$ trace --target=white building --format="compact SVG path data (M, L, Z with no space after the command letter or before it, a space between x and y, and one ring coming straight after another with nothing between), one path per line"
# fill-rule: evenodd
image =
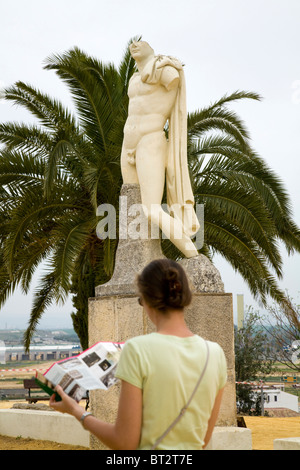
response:
M80 345L76 344L61 344L57 345L35 345L30 347L30 352L26 353L23 346L7 346L4 351L5 357L6 362L16 361L31 360L55 360L64 359L80 353L81 351Z
M298 413L299 412L298 401L298 397L289 393L284 392L282 389L278 388L271 389L264 389L264 406L265 410L269 409L284 408L289 409Z

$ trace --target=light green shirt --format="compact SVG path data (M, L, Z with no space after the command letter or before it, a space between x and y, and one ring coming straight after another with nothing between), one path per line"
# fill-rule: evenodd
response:
M202 372L205 363L207 351L204 339L196 335L184 338L156 333L152 333L128 340L125 345L117 368L116 377L125 381L143 390L143 421L139 449L149 449L171 424L190 397ZM227 369L225 356L223 350L217 343L208 342L210 354L207 368L202 381L189 407L184 415L159 445L158 449L172 450L177 449L201 449L203 445L208 423L217 393L225 385L227 378Z

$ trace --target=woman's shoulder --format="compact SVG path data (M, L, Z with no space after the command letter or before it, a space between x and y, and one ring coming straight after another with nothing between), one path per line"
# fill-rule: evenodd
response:
M137 356L141 358L148 354L148 352L153 350L155 343L151 334L145 334L147 335L142 335L131 338L125 341L123 349L123 356L130 357L135 357Z
M128 339L125 343L126 349L134 350L138 350L147 349L152 347L158 347L160 343L167 343L168 345L171 343L175 343L176 347L178 345L194 344L195 347L205 348L205 343L207 344L211 357L225 357L224 352L221 346L217 342L206 340L202 337L198 335L191 336L186 338L182 338L178 337L161 335L156 333L150 333L145 335L141 335Z
M146 345L154 342L154 336L151 334L146 334L144 335L140 335L129 339L125 342L125 346L137 346L137 347Z
M210 348L215 351L218 351L223 350L221 346L218 342L209 340L206 340L207 344L208 342L209 348Z
M211 341L207 341L210 355L214 362L219 364L222 368L226 368L227 360L223 349L219 343Z

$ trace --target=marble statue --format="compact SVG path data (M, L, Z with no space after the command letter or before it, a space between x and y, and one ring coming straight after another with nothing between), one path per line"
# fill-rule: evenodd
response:
M138 72L134 73L130 81L128 90L129 100L128 118L124 127L124 135L121 159L122 178L124 184L139 184L143 209L148 220L159 226L164 234L188 259L198 255L196 247L191 239L199 229L199 223L194 208L194 201L188 169L187 160L187 121L185 79L182 64L175 58L166 56L156 55L148 43L143 41L134 41L130 46L130 52L136 63ZM170 212L165 212L161 206L165 183L167 191L167 202ZM168 140L164 130L168 121Z

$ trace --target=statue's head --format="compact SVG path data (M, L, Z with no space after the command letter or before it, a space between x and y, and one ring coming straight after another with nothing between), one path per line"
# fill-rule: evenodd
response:
M144 59L146 58L154 55L154 51L148 43L144 41L133 41L129 47L131 55L135 60Z

